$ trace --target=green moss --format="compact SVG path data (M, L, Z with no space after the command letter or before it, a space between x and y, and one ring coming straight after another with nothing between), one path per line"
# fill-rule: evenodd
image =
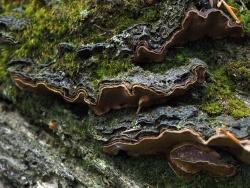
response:
M99 63L98 63L97 67L94 71L93 73L97 79L102 79L105 77L111 77L116 76L120 73L122 72L126 72L132 68L132 64L130 59L123 59L117 58L119 59L104 59L104 61Z
M4 63L3 62L2 60L0 63L0 83L2 83L6 80L7 74L6 68Z
M16 87L12 84L10 80L6 80L5 84L2 90L0 90L1 96L6 99L15 103L17 102L17 96L18 94L17 87Z
M243 1L242 1L243 3L238 4L234 1L233 0L229 0L228 3L232 6L239 10L240 10L237 14L237 15L239 18L243 26L246 33L249 34L250 34L250 12L249 7L246 7L249 5L249 1L248 3Z
M233 84L227 75L226 68L225 66L220 66L222 67L217 67L212 70L211 70L213 77L214 81L208 85L208 87L203 100L202 109L203 110L209 114L213 116L223 114L221 113L226 113L234 117L234 118L238 118L250 116L250 108L246 106L244 102L237 98L233 95L234 90L234 86Z
M12 53L13 47L3 46L5 45L0 45L0 85L8 80L7 66L7 62L8 62L10 57Z
M209 112L209 114L214 116L219 115L223 112L223 108L222 104L218 101L212 101L212 102L204 104L203 106L203 110L207 112Z
M51 7L44 6L36 0L27 0L29 1L24 1L23 6L24 11L21 13L16 13L10 10L18 6L18 3L8 3L4 1L6 5L3 9L3 15L8 15L18 17L26 18L29 20L29 24L24 30L14 34L16 38L20 43L16 50L12 51L13 55L9 55L9 59L14 56L17 57L30 57L41 63L45 63L49 61L56 61L55 65L53 68L57 70L63 70L68 75L73 76L77 72L79 65L72 56L67 54L65 58L57 60L55 55L56 53L56 46L61 42L70 42L76 45L91 43L101 42L120 32L128 27L138 23L148 22L150 23L155 21L159 18L158 9L156 6L152 6L146 7L139 1L134 0L132 1L123 0L119 3L115 2L95 2L87 0L75 0L71 1L65 0ZM112 63L103 63L103 66L98 66L96 73L97 77L109 76L116 74L122 70L126 70L127 68L124 63L120 63L121 67L116 62ZM114 66L113 70L111 70L110 66Z
M230 98L228 102L227 109L226 109L228 113L229 114L234 117L237 118L247 117L250 116L250 108L247 107L244 102L236 98Z
M212 185L216 188L236 188L247 187L249 183L249 175L248 170L249 172L250 167L246 165L242 165L237 168L237 172L236 176L228 178L210 176L209 174L203 172L196 176L190 181L186 181L182 178L178 178L171 168L169 167L165 156L143 156L135 158L131 158L119 156L116 157L109 160L116 164L116 167L130 177L136 178L137 181L141 182L146 183L145 187L174 188L178 187L179 188L208 188Z
M117 23L117 27L115 29L117 34L118 33L119 33L126 29L130 26L141 23L150 23L154 22L159 18L158 15L158 10L157 12L156 7L152 6L153 7L148 7L140 16L136 17L129 17L117 15L118 16L111 21Z
M249 34L250 34L250 10L246 10L242 12L241 13L239 17L244 27L245 31Z
M24 12L18 16L23 17L27 17L30 23L25 30L18 34L17 38L21 43L20 47L15 51L15 56L28 57L33 57L39 59L43 62L52 57L53 57L56 46L59 42L66 41L74 41L78 38L74 34L74 29L77 23L81 18L79 11L87 7L85 1L72 1L72 3L66 3L64 2L59 4L58 7L54 7L53 8L38 6L40 5L36 1L32 1L29 3L24 3Z
M143 67L147 70L157 73L163 73L172 68L181 66L186 64L190 58L198 58L206 62L210 62L212 60L209 57L210 50L213 49L213 45L207 42L200 43L200 41L189 44L184 47L186 48L181 48L169 49L169 51L168 51L165 59L164 62L160 63L147 64Z
M1 4L0 9L0 14L4 14L6 12L12 11L11 10L19 5L18 1L1 0L0 1L0 6Z
M249 86L250 80L250 62L248 61L237 61L235 62L231 62L228 67L227 70L227 72L230 78L233 80L237 87L245 91L250 91L250 84Z
M91 74L90 76L92 81L93 86L97 89L98 89L100 81L105 78L118 76L120 73L125 72L126 72L132 69L133 65L130 58L115 58L109 59L104 53L103 55L99 55L95 57L98 58L92 63Z
M59 70L64 71L67 75L65 76L70 76L72 77L77 74L78 70L80 66L80 62L76 61L75 54L73 53L66 53L64 56L57 60L57 62L52 65L52 68L55 70Z
M121 0L123 1L115 2L117 1L112 1L100 2L95 8L91 10L95 18L95 23L105 29L112 30L115 34L119 33L128 27L139 23L151 23L157 20L159 17L158 11L156 6L145 7L140 1L132 0L129 1L125 0Z
M17 109L25 115L25 117L30 118L31 122L38 125L46 126L48 129L48 124L51 120L55 120L57 124L57 131L61 134L60 130L63 130L63 134L74 135L74 139L79 138L83 140L87 137L91 137L91 132L88 131L90 135L86 136L87 132L88 126L88 121L81 121L79 117L78 117L70 111L71 105L66 103L61 103L60 99L52 95L47 95L35 94L18 90L18 95L11 93L9 95L16 99L12 100L13 101ZM10 86L12 88L6 89L6 92L13 92L16 87ZM81 108L85 108L83 105Z

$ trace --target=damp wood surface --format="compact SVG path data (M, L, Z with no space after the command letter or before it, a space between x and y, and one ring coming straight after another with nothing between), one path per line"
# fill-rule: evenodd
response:
M231 0L225 1L237 10L235 15L242 21L238 24L223 5L218 9L205 1L177 0L122 0L118 1L112 0L36 0L14 1L0 0L0 167L0 187L139 187L224 187L248 187L250 183L249 151L250 123L250 4L248 0L236 1ZM190 139L175 139L182 137L176 134L185 133L194 136ZM170 133L174 133L172 145L167 138Z

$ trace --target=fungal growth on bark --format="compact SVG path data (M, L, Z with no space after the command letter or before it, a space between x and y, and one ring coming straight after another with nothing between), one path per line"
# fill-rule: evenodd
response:
M163 129L161 133L157 136L146 136L137 141L133 143L124 141L113 141L109 144L104 147L104 152L109 153L107 154L115 155L119 153L119 151L125 151L129 156L151 155L160 153L164 153L170 150L174 146L186 142L201 144L205 146L216 147L216 148L225 149L240 160L246 164L250 164L250 144L249 140L239 140L233 135L229 136L228 134L220 133L211 136L208 140L204 140L202 136L197 132L190 129L178 130L173 130Z
M238 21L237 23L233 20L225 13L212 4L207 7L203 4L201 10L194 6L190 6L184 1L178 1L166 5L165 8L167 13L171 8L171 13L164 15L161 19L154 23L150 24L138 24L133 26L114 36L110 39L101 43L82 45L77 51L77 56L83 59L87 59L91 57L96 53L100 53L106 50L113 55L123 57L132 56L135 63L156 62L162 62L168 51L171 47L181 47L186 43L205 38L214 39L220 39L228 37L231 38L241 38L244 34L243 27Z
M244 34L243 27L241 24L234 21L227 15L223 11L216 8L212 8L201 10L192 7L182 16L180 12L173 16L173 18L168 18L174 22L169 27L169 20L164 20L164 18L151 26L140 24L132 27L115 36L103 43L90 44L81 46L77 51L77 55L83 59L87 59L95 54L103 51L106 49L109 51L118 51L114 54L117 56L126 56L133 55L133 61L137 63L154 62L162 62L168 51L171 47L180 47L187 43L204 38L215 39L219 39L228 37L235 38L241 38ZM177 20L181 17L183 18L180 25Z
M0 174L0 188L2 177L18 182L16 187L49 187L39 183L44 180L58 183L58 187L149 187L162 187L158 184L159 172L167 171L167 163L177 175L188 179L204 172L213 176L228 177L236 175L240 163L250 165L250 108L249 81L250 37L243 29L249 24L248 11L242 8L242 15L236 14L234 8L224 0L73 0L38 0L14 2L3 0L0 9L0 97L18 109L20 114L0 105L0 131L4 135L0 139L0 167L3 166L4 175ZM146 158L155 162L150 168L156 168L153 183L140 177L146 165L147 169L151 163L127 158L126 164L120 161L124 159L107 160L103 153L113 156L122 154L131 157L138 157L148 155L164 155L163 161ZM34 125L15 119L23 113ZM36 179L29 182L30 170ZM226 39L241 39L241 44ZM96 149L99 142L103 144L102 150ZM18 181L28 182L25 186ZM3 113L11 115L6 119ZM24 170L25 177L21 176Z
M196 174L200 172L201 171L206 171L211 174L213 175L220 176L233 176L235 173L235 168L233 165L229 165L221 161L221 156L215 151L208 147L202 145L190 143L184 143L175 147L170 151L169 158L169 163L171 167L175 172L177 175L184 176L188 176Z
M139 68L118 77L101 81L99 89L96 91L87 78L84 76L75 82L63 76L45 69L41 72L32 73L33 67L20 64L9 69L12 78L18 87L28 90L40 92L49 92L57 94L63 97L67 102L76 103L87 104L97 115L101 115L113 109L118 109L126 107L138 107L138 112L144 107L151 106L155 104L161 104L166 102L170 99L184 94L191 88L204 82L206 77L206 67L205 63L198 59L192 59L187 66L180 67L176 69L169 70L163 74L154 74L144 71Z
M231 20L223 11L213 8L203 11L199 11L196 9L192 9L188 11L185 17L182 22L180 29L174 32L170 38L159 48L155 49L151 49L146 41L141 41L136 48L135 55L135 62L142 62L146 60L156 62L162 62L166 54L168 49L174 46L181 46L188 42L194 41L202 38L207 37L213 39L219 39L225 37L242 37L244 33L242 25L236 23Z
M246 164L250 164L250 143L248 139L243 139L237 138L232 129L233 132L223 129L215 129L211 127L211 123L206 119L206 115L193 106L187 106L183 107L161 107L138 115L134 121L126 117L121 117L117 124L111 128L109 128L101 121L99 126L95 127L104 135L103 140L106 143L102 150L109 155L116 155L122 151L127 153L127 155L136 157L144 155L153 155L162 154L166 155L170 165L178 175L187 177L195 174L201 171L205 171L216 176L231 176L235 174L235 167L232 166L223 162L223 158L215 150L225 151L229 153L237 159ZM249 122L249 118L234 121L232 120L228 126L233 127L238 123ZM215 122L218 122L219 117ZM250 133L244 132L248 135Z

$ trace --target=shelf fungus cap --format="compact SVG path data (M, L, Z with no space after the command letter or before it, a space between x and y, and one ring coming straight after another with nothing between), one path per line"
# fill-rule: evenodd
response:
M246 140L239 140L232 134L230 134L226 131L228 135L224 133L218 133L212 136L207 140L204 139L200 133L190 129L175 130L163 129L158 136L146 136L135 142L118 139L104 146L104 152L111 155L117 155L120 151L124 151L130 156L150 155L162 153L168 153L172 148L176 146L187 142L190 143L199 144L207 147L211 147L227 151L241 161L246 164L250 164L250 141L245 139Z
M233 22L230 17L227 16L223 11L216 8L211 8L206 10L202 11L195 9L190 9L186 14L181 24L181 28L173 33L171 37L167 39L165 43L157 49L151 49L146 41L141 41L136 48L135 53L135 57L134 59L136 63L142 63L146 60L150 62L162 62L169 48L176 46L183 46L184 44L204 38L216 39L220 39L226 37L230 37L239 38L244 36L243 25Z
M193 175L198 173L201 171L205 171L213 175L218 176L233 176L235 173L235 167L232 165L227 164L222 161L221 161L219 153L206 146L198 144L190 143L183 143L183 144L175 146L170 152L169 157L169 163L172 168L176 173L178 175Z
M197 58L190 59L189 64L184 66L167 70L163 73L159 74L146 71L141 68L134 67L132 70L111 78L107 78L101 81L98 88L95 88L89 80L89 75L81 76L78 78L67 77L63 72L55 72L48 67L41 68L36 64L28 64L28 60L16 60L9 64L9 70L12 79L18 87L22 89L40 93L51 93L56 94L64 98L67 102L74 103L81 103L84 107L87 105L98 115L102 115L112 110L130 107L138 107L138 112L143 108L164 103L174 97L178 97L188 92L191 88L203 83L205 81L207 73L207 67L205 63Z

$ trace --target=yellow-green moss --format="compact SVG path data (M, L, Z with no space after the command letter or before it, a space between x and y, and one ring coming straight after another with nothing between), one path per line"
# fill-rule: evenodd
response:
M108 58L104 55L99 55L98 58L99 59L103 60L101 61L96 61L93 65L91 77L92 79L92 83L95 88L98 88L99 81L105 78L110 77L114 77L118 75L123 72L126 72L132 69L133 65L130 58L116 58L110 59Z
M245 30L249 35L250 33L250 10L246 10L242 12L239 17L242 22L243 25Z
M7 80L7 69L6 65L11 54L11 49L10 47L2 46L0 44L0 85Z
M59 59L58 59L56 63L52 65L52 68L55 70L59 70L64 71L67 75L65 76L71 76L71 77L77 74L80 64L80 62L77 62L75 57L74 53L65 53L64 56Z
M119 59L110 59L112 60L106 59L102 62L98 63L97 67L94 71L95 77L98 79L102 79L105 77L109 77L116 76L120 73L122 72L126 72L132 68L132 63L129 61L132 61L128 58L129 59L123 59L117 58Z
M209 56L209 52L212 48L207 42L203 42L202 45L199 41L190 45L190 44L185 46L185 48L175 49L170 49L167 53L166 58L165 56L164 62L160 63L153 63L144 65L144 68L152 72L159 73L163 73L172 68L177 67L178 67L187 63L190 58L198 58L206 62L210 62Z
M74 29L78 26L77 24L81 19L80 11L86 7L86 1L80 0L82 1L73 1L70 3L61 2L57 7L52 8L40 6L36 1L32 1L24 4L24 13L16 16L25 17L29 19L29 23L26 29L20 33L16 35L17 38L21 43L20 47L15 51L15 56L28 57L33 57L37 59L41 59L41 62L43 62L50 58L55 54L55 50L58 43L68 41L76 42L75 41L81 42L74 33Z
M250 91L250 61L235 61L237 62L232 62L228 65L227 70L227 72L230 78L233 80L237 87L245 91Z
M213 116L223 114L221 113L226 113L234 117L234 118L238 118L250 116L250 108L246 106L246 104L242 101L236 97L234 95L234 88L233 84L227 75L225 66L220 66L222 67L215 67L211 70L213 77L213 83L209 84L203 100L202 109L203 110L209 114Z
M10 59L12 56L17 57L30 57L41 63L52 61L56 58L56 47L61 42L70 42L76 45L90 43L101 42L120 32L128 27L138 23L149 23L157 20L159 15L157 7L153 6L145 7L140 1L134 0L130 1L124 0L120 3L112 2L99 2L97 5L94 1L86 0L74 0L70 1L66 0L59 2L53 6L44 6L36 0L28 0L23 2L23 12L20 13L16 13L10 10L19 6L16 2L4 2L6 5L3 10L3 15L6 15L25 18L29 19L29 23L24 30L13 34L19 42L20 40L20 44L16 49L11 52L14 54L8 57ZM67 55L63 59L57 60L53 68L63 70L68 75L72 76L77 73L80 64L74 60L73 55ZM108 76L112 75L127 69L124 63L112 63L113 59L110 63L100 63L104 66L98 66L96 73L97 77ZM114 65L113 71L109 68ZM93 21L90 23L90 19Z
M5 65L1 60L0 65L0 83L4 82L4 80L5 80L7 76L7 73Z
M203 106L203 110L207 112L209 112L209 114L214 116L219 115L223 112L223 108L222 104L218 101L213 101L211 102L205 103Z
M237 4L236 1L232 0L228 0L228 3L232 6L241 11L238 11L237 15L239 18L244 28L245 31L249 36L250 32L250 12L249 7L247 7L249 4L249 2L240 1L244 4Z
M226 110L230 115L236 118L246 117L250 116L250 108L247 107L244 102L239 99L238 99L234 97L233 97L229 99L228 102Z

